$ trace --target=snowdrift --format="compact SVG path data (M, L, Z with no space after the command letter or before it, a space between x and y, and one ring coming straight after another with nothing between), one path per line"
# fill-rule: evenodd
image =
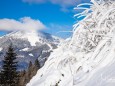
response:
M85 18L74 25L73 34L72 38L69 40L65 41L58 49L54 50L45 64L37 73L33 78L27 85L28 86L115 86L115 1L113 0L91 0L91 3L86 3L78 5L75 9L84 9L83 13L76 14L75 17L79 18L83 16L85 16ZM90 8L87 7L89 6Z

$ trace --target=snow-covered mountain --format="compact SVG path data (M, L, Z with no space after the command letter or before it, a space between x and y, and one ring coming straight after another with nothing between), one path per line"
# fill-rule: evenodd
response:
M73 33L73 37L68 40L64 42L64 44L54 51L50 56L43 67L41 68L33 78L27 85L28 86L115 86L115 1L113 0L91 0L92 3L86 3L78 5L75 9L83 9L85 10L81 13L77 14L74 16L80 18L78 17L86 16L85 18L74 25ZM91 6L90 7L90 8L87 7Z
M52 53L53 49L58 48L56 47L60 44L61 40L62 42L63 40L57 37L51 35L47 33L39 32L37 33L33 32L17 31L15 32L13 32L1 37L0 38L0 61L2 60L4 55L5 55L5 53L7 50L8 46L12 43L12 44L15 49L15 51L17 54L18 59L17 59L19 62L19 69L26 69L29 62L31 61L34 62L38 57L39 62L40 61L42 67L44 63L47 58L49 57L51 51Z

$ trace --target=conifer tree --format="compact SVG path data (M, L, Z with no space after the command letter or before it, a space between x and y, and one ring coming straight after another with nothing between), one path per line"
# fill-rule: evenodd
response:
M28 67L26 77L25 83L26 81L26 83L29 82L32 77L33 67L33 65L31 61L30 60Z
M39 63L38 59L36 59L34 64L35 66L35 67L36 70L40 69L40 61Z
M37 72L40 68L40 61L39 63L38 59L36 59L33 66L33 70L34 70L32 74L34 76L35 76Z
M16 60L16 53L15 53L12 45L11 44L8 48L8 52L7 50L5 57L4 55L3 66L1 72L1 77L0 75L1 79L1 84L0 82L1 85L0 86L17 86L18 82L18 77L19 79L17 70L18 62Z

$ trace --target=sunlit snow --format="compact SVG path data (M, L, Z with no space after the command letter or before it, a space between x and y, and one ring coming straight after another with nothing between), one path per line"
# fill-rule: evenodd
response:
M1 52L3 48L0 48L0 50Z
M45 64L37 73L27 85L28 86L115 86L115 1L113 0L91 0L92 4L85 3L85 4L78 5L75 9L84 9L84 11L79 14L76 14L75 17L79 18L82 16L86 16L85 18L74 25L73 32L73 37L69 40L65 42L57 49L53 51L53 52L48 59ZM84 5L90 5L90 8L84 7Z
M28 54L33 57L33 54L32 53Z

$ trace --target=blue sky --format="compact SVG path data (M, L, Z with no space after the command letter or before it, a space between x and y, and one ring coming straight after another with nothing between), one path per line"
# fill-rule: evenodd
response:
M30 17L31 19L38 20L43 23L45 27L47 27L44 31L52 34L55 35L65 38L71 35L71 33L58 33L56 32L63 31L68 31L72 30L72 26L75 22L76 21L74 17L73 19L73 15L78 11L73 11L73 9L77 4L85 2L89 2L89 0L85 1L87 0L0 0L0 20L4 19L5 18L9 19L13 19L17 21L21 18L26 17ZM0 36L1 36L5 34L9 31L11 30L5 30L0 27ZM11 31L13 31L12 29Z

